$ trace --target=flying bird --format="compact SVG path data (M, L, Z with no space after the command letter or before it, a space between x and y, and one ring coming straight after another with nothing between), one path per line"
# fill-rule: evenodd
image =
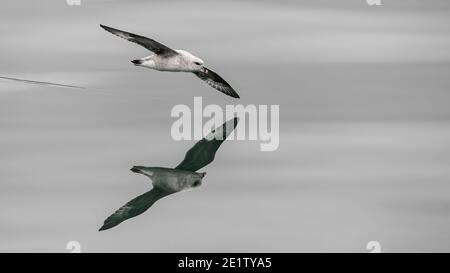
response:
M99 25L105 30L117 36L142 46L155 54L131 61L135 65L161 71L182 72L191 72L204 81L210 86L223 93L234 98L239 98L239 96L233 88L221 77L218 74L204 66L204 61L190 53L184 50L174 50L152 39L102 25Z
M198 173L197 171L212 162L219 147L236 127L238 122L238 118L234 118L226 122L214 130L204 138L197 142L186 154L184 159L179 165L174 168L151 167L137 166L132 167L130 171L144 175L150 178L152 182L153 188L149 191L133 199L121 207L105 220L103 225L98 231L106 230L116 226L126 220L141 214L151 207L158 200L174 193L196 188L202 184L202 180L206 174L205 172Z
M6 77L0 76L0 79L11 81L21 82L21 83L38 85L49 86L65 88L84 89L86 88L78 86L61 84L58 83L46 82L30 80L16 78Z

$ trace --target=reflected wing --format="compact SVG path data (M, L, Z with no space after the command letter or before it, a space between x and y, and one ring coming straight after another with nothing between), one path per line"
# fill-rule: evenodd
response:
M100 231L109 229L113 227L130 218L134 217L143 213L149 208L158 200L172 193L157 188L153 188L153 189L137 197L130 201L120 208L105 220L103 226L98 230Z
M142 46L147 49L159 55L164 55L168 56L173 55L177 55L178 53L174 50L152 39L127 32L109 27L108 26L100 25L102 28L111 33L117 36L125 39L129 41L137 44Z
M212 87L221 92L234 98L240 98L239 96L233 88L221 77L218 74L211 70L203 66L203 70L194 72L193 73Z
M24 83L28 84L41 85L58 87L67 88L82 89L86 89L83 87L76 86L70 85L60 84L56 83L46 82L37 81L21 79L17 78L5 77L0 76L0 80L1 79L12 81L15 81Z
M193 171L194 172L202 168L212 162L219 147L236 127L238 122L238 118L235 118L226 122L221 126L215 129L207 136L195 144L186 154L184 160L175 168L182 170Z

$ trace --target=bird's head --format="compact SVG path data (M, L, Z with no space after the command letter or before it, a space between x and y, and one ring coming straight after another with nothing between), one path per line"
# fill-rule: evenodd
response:
M190 188L196 188L200 186L201 186L203 177L206 175L206 172L202 172L204 173L195 173L195 174L192 178L190 182Z
M190 64L190 68L194 71L198 71L202 70L202 69L204 65L204 61L199 58L195 57L193 58L192 59Z

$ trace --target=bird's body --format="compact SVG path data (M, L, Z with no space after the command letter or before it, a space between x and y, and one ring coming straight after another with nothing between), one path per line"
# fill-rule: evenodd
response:
M178 192L186 190L192 189L201 185L202 179L206 173L198 173L190 171L175 169L172 168L154 167L134 166L131 171L142 174L150 178L154 187L156 187L168 192Z
M188 52L183 50L175 50L178 54L165 57L155 54L139 59L134 60L132 61L136 66L140 66L160 71L181 72L194 72L202 70L200 66L195 64L195 62L203 64L202 60Z
M100 25L105 30L117 36L142 46L155 54L142 58L131 61L137 66L140 66L160 71L181 72L191 72L204 81L209 85L219 91L227 95L235 98L239 98L239 96L233 88L221 77L213 71L205 67L203 60L184 50L179 49L175 50L168 47L152 39L106 26Z

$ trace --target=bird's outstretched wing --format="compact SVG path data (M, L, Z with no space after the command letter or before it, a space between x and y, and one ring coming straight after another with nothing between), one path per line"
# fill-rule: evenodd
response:
M174 50L152 39L142 36L127 32L109 27L108 26L100 25L102 28L111 33L117 36L125 39L129 41L137 44L142 46L147 49L155 53L155 54L168 56L173 55L177 55L178 53Z
M194 172L202 168L212 162L219 147L226 139L229 135L236 127L239 120L237 117L226 122L221 126L213 130L209 135L202 139L193 146L186 154L184 160L175 168L182 170L193 171Z
M100 231L109 229L113 227L130 218L134 217L143 213L149 208L158 200L172 193L161 189L154 187L153 189L135 198L127 203L116 211L110 216L105 220L103 226L98 230Z
M193 72L195 75L204 81L209 85L219 91L225 94L234 98L240 98L236 91L221 77L218 74L211 70L205 67L202 67L204 68L200 71Z
M30 80L16 78L6 77L0 76L0 79L6 80L19 82L27 84L42 85L47 86L51 86L65 88L84 89L85 89L84 87L69 85L62 84L56 83L46 82Z

